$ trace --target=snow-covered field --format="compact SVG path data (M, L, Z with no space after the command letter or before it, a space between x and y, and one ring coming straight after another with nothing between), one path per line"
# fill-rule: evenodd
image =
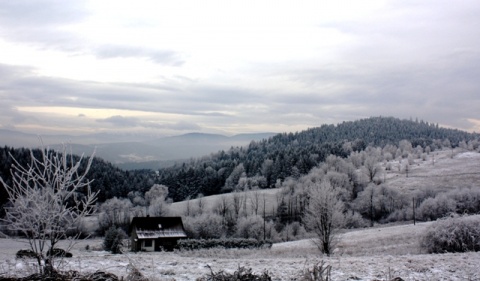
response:
M120 276L126 276L129 263L137 267L143 274L153 280L194 280L209 273L209 266L216 272L222 270L231 273L241 266L253 269L256 274L266 271L276 280L298 280L302 272L323 261L332 267L332 280L389 280L395 277L400 277L404 280L463 280L467 281L480 280L480 253L444 254L427 254L420 251L419 240L430 222L415 224L402 224L349 231L342 234L340 241L332 257L322 257L310 240L306 240L274 244L271 249L251 250L230 250L218 249L187 252L127 253L120 255L112 255L101 250L102 239L80 241L71 251L74 257L66 260L59 269L66 270L74 270L84 273L94 272L98 270L110 272ZM407 178L404 171L395 168L401 164L393 161L394 168L384 176L388 185L407 190L414 190L422 187L448 189L462 187L478 186L480 179L478 168L480 164L480 153L451 151L441 151L430 154L426 162L416 158ZM0 239L0 277L13 275L22 276L33 273L34 261L15 260L15 253L20 249L28 249L27 245L18 240ZM276 191L269 190L269 199L274 200ZM86 250L87 244L91 250Z
M418 245L419 237L430 223L421 223L416 225L400 225L351 231L341 235L341 241L332 257L322 257L309 240L305 240L274 244L271 249L253 250L227 250L221 249L186 252L128 253L120 255L113 255L103 251L94 250L101 248L102 240L82 240L72 249L73 257L60 267L64 270L74 270L86 273L99 270L111 272L119 276L126 276L129 262L133 264L146 276L154 280L194 280L210 272L209 266L216 272L221 270L232 272L242 266L253 269L256 274L267 270L274 280L294 280L300 276L302 271L311 268L322 260L332 267L332 280L388 280L398 276L406 280L480 280L480 253L444 254L426 254L421 252ZM20 241L0 238L0 274L17 275L25 275L32 272L34 263L15 259L15 251L28 247ZM85 245L89 245L91 250L87 251Z

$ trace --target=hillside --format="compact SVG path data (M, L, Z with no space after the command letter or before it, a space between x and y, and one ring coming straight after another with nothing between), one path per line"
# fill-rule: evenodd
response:
M409 193L424 189L430 189L436 192L443 192L457 188L462 188L479 187L480 179L480 153L467 151L458 148L453 150L441 150L434 152L424 161L420 159L415 160L407 177L404 170L398 170L397 165L399 165L399 161L392 161L394 168L390 171L385 171L385 165L382 163L382 174L380 178L385 177L385 181L382 185L402 191L402 193ZM273 215L286 191L283 187L277 188L243 192L238 194L246 198L247 210L252 210L251 201L252 196L258 196L263 204L264 197L266 204L266 216L272 216ZM193 199L186 201L172 203L171 208L174 215L183 215L186 213L187 203L192 210L197 210L199 204L199 200L203 200L204 212L210 212L214 210L222 200L232 201L233 193L201 197L203 199ZM263 208L260 213L263 216Z
M234 190L242 174L254 180L256 187L262 189L275 187L278 181L283 181L289 177L298 177L306 174L314 167L321 163L330 155L334 155L345 158L352 152L362 151L368 146L378 146L382 147L388 144L397 146L401 140L408 140L413 148L418 146L434 150L443 147L447 142L450 147L457 147L462 141L466 142L478 138L478 135L452 129L442 128L437 125L422 121L418 122L387 117L373 117L351 122L344 122L337 125L324 125L301 132L276 135L265 140L250 143L246 148L238 147L216 153L160 170L159 182L169 187L174 201L181 201L188 197L193 198L198 194L211 195Z
M308 173L325 160L328 155L335 155L344 158L355 152L363 151L368 145L380 145L391 144L397 146L401 140L408 140L414 148L418 146L434 151L447 144L452 147L456 147L463 141L467 142L478 138L478 135L457 130L442 128L432 124L388 117L374 117L351 122L346 122L336 125L325 125L297 133L279 134L269 138L251 142L247 147L233 147L227 150L223 150L155 171L147 170L125 171L100 158L95 159L89 175L94 181L91 187L100 191L99 202L115 197L125 198L136 193L143 194L154 184L165 184L169 189L168 197L176 202L202 194L206 196L230 192L237 189L272 189L290 177L297 178ZM11 154L22 163L29 163L29 153L27 149L2 147L0 151L0 175L9 183L10 177ZM187 142L193 138L209 138L213 136L197 135L186 135ZM2 186L0 190L1 204L8 199ZM239 135L237 141L244 141L253 135ZM170 143L178 143L180 139L170 139Z

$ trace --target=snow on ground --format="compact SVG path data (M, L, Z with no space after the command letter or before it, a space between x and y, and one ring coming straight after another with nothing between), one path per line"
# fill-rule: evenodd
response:
M153 280L192 280L210 273L209 265L215 273L219 271L233 272L241 266L252 269L256 274L267 270L274 280L293 280L300 277L302 270L312 269L314 265L322 261L331 266L332 280L388 280L394 277L400 277L406 280L480 280L480 253L434 254L425 254L420 251L418 245L419 238L430 223L421 223L414 225L398 225L386 227L377 227L347 232L341 235L341 240L333 257L322 257L309 239L305 240L273 244L272 249L248 250L233 250L217 249L188 252L128 253L120 255L113 255L100 250L102 241L98 239L80 241L72 250L74 257L66 260L66 264L59 266L64 270L75 270L84 273L100 270L111 272L120 276L126 276L129 262L133 264L145 275ZM17 275L25 275L33 271L34 261L26 262L15 259L15 253L18 249L28 247L17 240L0 239L0 274ZM88 244L91 250L85 250Z
M310 269L321 261L332 267L332 280L388 280L397 276L407 280L480 280L480 253L426 254L420 250L419 240L430 223L403 224L348 231L340 235L341 239L332 257L322 257L310 240L305 240L273 244L272 249L250 250L232 250L218 249L187 252L131 253L113 255L101 250L102 240L82 240L71 251L74 257L66 260L59 268L63 270L74 270L84 273L100 270L114 273L119 276L126 276L129 263L133 264L145 275L153 280L192 280L210 273L209 265L215 273L219 271L233 272L240 266L251 268L256 274L267 270L274 280L294 280L299 278L303 270ZM402 169L395 168L401 164L393 161L395 167L386 176L386 184L407 190L415 190L421 187L431 187L447 189L477 185L480 179L478 168L480 164L480 153L449 151L431 152L426 161L416 159L409 172L409 178ZM28 249L27 245L18 240L0 239L0 277L13 275L24 276L34 272L36 262L15 259L15 253L20 249ZM91 250L86 250L87 244Z
M390 162L392 169L384 174L385 184L390 187L395 187L400 190L411 191L423 189L427 189L447 191L455 188L474 187L478 186L480 179L480 175L478 168L480 164L480 153L467 151L458 148L454 150L441 150L432 152L427 155L425 161L421 159L415 159L413 164L409 166L408 177L405 168L407 159L402 159L401 162L395 160ZM383 166L387 165L384 162Z

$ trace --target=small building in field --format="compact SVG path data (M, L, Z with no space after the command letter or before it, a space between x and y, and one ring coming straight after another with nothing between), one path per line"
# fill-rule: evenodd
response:
M172 251L177 245L178 240L187 237L181 217L148 217L134 217L131 222L129 229L131 240L131 250L136 252L139 251L158 251L165 250Z

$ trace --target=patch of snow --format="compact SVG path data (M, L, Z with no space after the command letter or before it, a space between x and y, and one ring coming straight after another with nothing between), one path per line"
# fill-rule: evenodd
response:
M480 157L480 153L476 152L469 151L467 152L460 153L454 157L459 158L461 159L464 158L475 158Z

